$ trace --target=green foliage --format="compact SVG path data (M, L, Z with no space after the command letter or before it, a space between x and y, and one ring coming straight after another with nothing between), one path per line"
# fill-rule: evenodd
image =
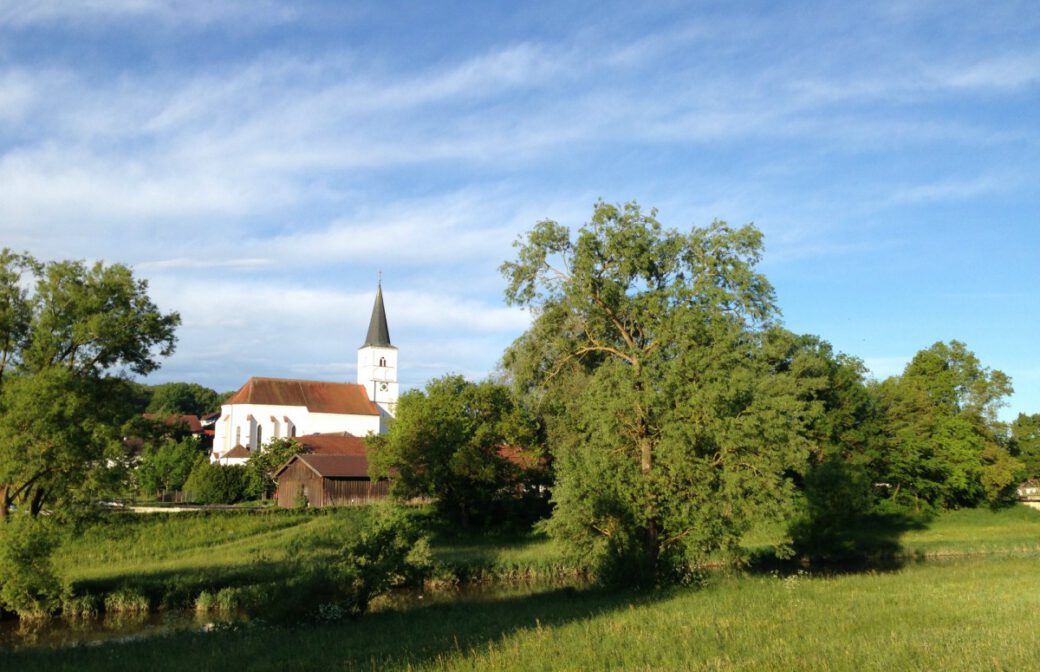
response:
M6 524L0 525L0 609L16 612L23 619L46 617L58 609L67 593L54 568L51 556L60 541L57 532L47 521L37 520L23 513L12 517Z
M877 392L883 416L883 438L870 457L870 465L878 481L888 484L892 500L914 510L971 506L986 502L995 504L1007 501L1024 466L1009 454L1004 443L1005 430L996 419L997 411L1012 388L1009 379L1001 372L985 368L963 343L953 341L949 344L939 343L917 353L901 376L888 379L878 386Z
M44 263L4 250L0 253L0 519L12 505L35 515L47 509L63 520L85 514L100 495L118 490L126 474L126 458L118 428L133 414L134 386L119 377L126 373L147 374L159 367L157 358L174 352L174 330L181 320L176 313L163 314L148 297L146 281L135 279L127 266L69 261Z
M197 438L187 436L178 441L171 438L162 439L157 445L150 443L144 445L135 473L138 486L142 491L159 495L165 492L178 490L183 487L200 455L200 447Z
M120 395L125 385L120 379L100 379L79 375L65 367L53 367L34 374L7 377L0 392L0 520L9 505L36 516L46 508L57 520L66 521L93 514L99 498L118 492L125 480L129 458L122 443L119 429L126 417Z
M455 595L449 604L381 613L348 622L280 628L240 627L202 633L196 628L155 637L75 647L40 647L0 652L0 667L22 671L110 671L116 664L159 672L192 672L209 668L313 670L519 670L694 670L786 672L809 670L856 672L863 670L1031 670L1036 668L1035 582L1040 563L1036 558L1002 558L910 565L902 571L828 575L730 575L716 577L697 589L647 592L586 590L548 586L502 591L489 600L487 593Z
M900 536L909 529L923 529L926 521L897 512L883 512L878 508L872 480L865 466L848 463L839 457L834 457L810 469L805 478L803 511L791 524L790 532L795 550L804 557L816 560L839 561L855 561L880 558L895 558L901 553Z
M184 485L184 490L190 501L205 504L233 504L243 500L249 492L249 475L245 466L213 464L204 456L199 456Z
M1029 415L1020 413L1011 425L1011 448L1014 455L1024 464L1024 475L1028 478L1035 478L1040 477L1040 413Z
M521 455L530 455L531 469L525 469L501 456L502 447L530 448L537 438L537 427L521 406L517 404L506 386L490 382L472 383L455 374L430 381L424 390L411 390L400 397L394 422L386 435L368 437L372 478L392 476L392 494L402 498L425 496L434 498L440 511L463 526L484 525L501 520L510 503L519 500L539 472L537 454L519 449Z
M618 207L599 202L590 221L572 238L567 229L552 221L540 222L518 245L517 261L502 265L508 281L507 300L533 309L535 324L506 354L505 365L512 378L546 417L557 477L550 532L625 581L682 577L719 549L734 549L751 524L789 511L792 485L784 474L802 467L810 450L806 426L820 410L810 399L819 379L802 371L803 354L794 336L774 327L774 295L767 280L753 270L761 254L761 234L751 226L734 229L721 222L685 233L663 229L654 216L633 203Z
M103 602L105 613L148 613L150 606L148 598L136 591L128 588L123 588L106 595Z
M193 415L202 416L211 412L220 410L221 400L220 395L215 391L195 383L173 382L152 386L151 391L151 399L147 408L147 412L162 417L177 415Z
M406 585L421 586L432 565L428 539L424 530L412 513L401 508L388 506L381 508L366 527L343 547L341 559L341 570L350 587L350 612L357 614L366 612L373 598L386 593L393 587Z
M285 464L294 456L303 451L303 447L293 438L277 438L264 445L262 450L253 452L248 459L245 466L248 474L248 491L251 496L266 499L272 495L276 486L273 475L276 470Z

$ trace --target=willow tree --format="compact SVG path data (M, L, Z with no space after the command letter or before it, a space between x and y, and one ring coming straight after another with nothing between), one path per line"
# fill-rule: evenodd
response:
M778 326L774 292L766 278L755 270L762 251L762 234L751 225L735 228L721 222L684 232L662 228L654 210L645 213L635 202L619 206L598 202L590 221L574 233L550 219L539 223L517 242L517 260L503 264L508 302L530 308L534 324L506 353L504 365L514 382L539 404L546 419L557 478L549 530L608 574L661 579L683 575L714 552L736 548L740 538L756 521L787 512L792 486L787 475L804 464L809 451L804 426L819 409L811 400L814 387L824 384L805 348Z
M158 358L172 353L175 342L174 330L181 320L176 313L163 314L148 297L146 281L135 279L129 267L68 261L43 263L5 249L0 252L0 521L13 509L34 516L48 511L55 518L76 517L119 485L119 467L127 462L120 429L133 412L126 402L129 395L128 374L148 374L159 367Z

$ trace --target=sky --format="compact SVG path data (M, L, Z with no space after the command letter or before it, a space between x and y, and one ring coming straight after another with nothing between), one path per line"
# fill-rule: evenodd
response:
M773 283L789 330L820 335L840 351L861 358L877 379L900 373L914 353L937 341L962 340L988 366L1011 375L1016 390L1001 416L1040 412L1040 2L1030 1L734 2L265 2L258 0L0 0L0 245L45 258L130 264L161 308L182 314L177 351L146 382L191 381L223 391L239 388L250 375L353 381L380 271L392 341L400 349L401 383L406 390L451 371L478 379L494 372L502 352L530 323L525 311L505 305L499 265L514 256L513 241L547 217L576 228L587 220L597 199L656 207L665 226L686 230L718 220L758 226L766 235L762 270Z

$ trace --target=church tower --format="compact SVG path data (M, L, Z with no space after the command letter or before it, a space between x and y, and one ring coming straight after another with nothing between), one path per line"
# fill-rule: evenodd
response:
M357 382L365 387L371 399L381 410L384 416L394 417L399 394L399 389L397 373L398 359L398 350L390 341L380 281L377 291L366 339L363 345L358 349Z

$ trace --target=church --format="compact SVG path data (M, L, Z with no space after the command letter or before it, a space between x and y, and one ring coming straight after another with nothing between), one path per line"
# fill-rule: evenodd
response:
M357 354L357 383L347 383L259 377L252 377L222 405L220 417L216 424L211 461L223 464L244 464L251 455L273 439L293 436L305 447L312 443L322 453L347 455L357 452L358 437L385 432L388 420L395 415L399 392L397 372L399 350L391 344L380 282L378 287L366 339Z

